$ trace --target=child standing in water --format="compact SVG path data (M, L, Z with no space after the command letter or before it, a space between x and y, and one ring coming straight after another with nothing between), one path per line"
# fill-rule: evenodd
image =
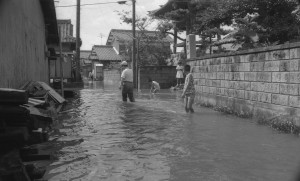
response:
M148 81L151 87L150 89L150 93L156 93L160 90L160 86L158 82L154 81L150 78L148 78Z
M183 98L185 98L185 108L186 112L190 112L193 113L194 111L193 107L192 106L194 102L195 94L194 80L193 77L190 65L185 65L184 69L186 73L189 73L186 76L184 87L182 95Z

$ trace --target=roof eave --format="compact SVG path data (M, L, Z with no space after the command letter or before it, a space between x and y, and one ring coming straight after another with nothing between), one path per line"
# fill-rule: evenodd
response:
M57 20L55 7L54 0L40 0L41 7L43 12L46 29L48 31L48 35L46 38L47 44L54 44L58 45L59 43L59 37L58 33Z

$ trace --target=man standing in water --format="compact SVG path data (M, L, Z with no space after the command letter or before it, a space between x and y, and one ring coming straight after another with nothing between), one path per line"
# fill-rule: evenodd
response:
M121 64L123 70L121 76L121 82L120 87L122 90L122 97L124 102L127 102L127 95L130 101L131 102L135 102L133 95L133 73L132 69L129 69L128 64L126 61L123 61Z

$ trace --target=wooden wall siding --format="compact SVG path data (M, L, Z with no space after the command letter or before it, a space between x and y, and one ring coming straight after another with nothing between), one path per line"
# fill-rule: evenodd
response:
M45 34L45 26L42 9L38 0L0 0L0 78L0 87L18 88L27 81L32 80L44 81L44 82L48 83L48 63L45 54L46 49Z

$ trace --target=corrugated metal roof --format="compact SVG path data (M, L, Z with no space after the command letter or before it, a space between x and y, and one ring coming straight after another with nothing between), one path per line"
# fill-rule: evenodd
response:
M94 45L92 49L92 53L90 57L91 59L95 59L96 57L94 57L96 54L98 60L115 61L121 61L122 59L117 53L113 46L103 45ZM93 57L91 57L92 55Z
M132 41L133 37L132 34L132 30L113 29L112 29L110 32L109 36L107 40L107 45L115 39L119 40L120 41ZM136 37L139 38L145 36L149 37L153 37L156 38L158 33L160 32L156 31L142 31L136 30ZM161 41L168 42L172 42L172 38L169 36L165 37L167 38L160 39L156 39L153 41Z
M80 59L89 59L90 53L91 55L91 50L81 50L80 53Z

